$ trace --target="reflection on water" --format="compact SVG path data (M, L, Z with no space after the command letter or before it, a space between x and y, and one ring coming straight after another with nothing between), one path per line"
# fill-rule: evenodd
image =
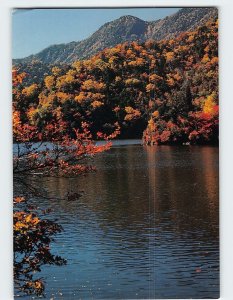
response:
M48 299L113 299L186 298L219 298L219 252L218 227L218 148L210 147L171 147L167 146L153 147L145 147L138 145L113 147L109 152L101 154L93 160L99 172L84 177L73 179L52 178L42 183L51 196L62 196L69 191L85 191L83 197L76 201L58 200L41 200L40 206L53 208L53 215L64 228L64 232L59 235L53 246L54 252L62 255L68 259L68 265L63 267L48 266L44 268L41 274L47 281L46 290Z

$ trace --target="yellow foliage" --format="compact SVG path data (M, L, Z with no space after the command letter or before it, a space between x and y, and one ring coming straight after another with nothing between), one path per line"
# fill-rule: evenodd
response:
M92 101L91 105L93 108L97 108L103 106L104 105L101 101L97 101L97 100L93 102Z
M137 66L143 66L145 63L145 59L139 57L139 58L136 59L136 62Z
M30 108L27 113L27 115L31 123L35 122L34 121L35 116L38 112L38 109Z
M160 76L156 74L151 74L149 77L150 82L157 82L162 80L164 79Z
M205 64L206 63L210 61L208 54L205 54L202 59L201 62Z
M95 62L94 60L93 65L97 68L98 68L102 71L106 70L109 66L109 64L105 62L101 59L99 58L100 59L95 59Z
M118 58L118 57L113 55L113 57L112 55L109 59L109 63L112 64L119 59Z
M129 107L125 107L125 110L127 114L130 114L134 112L134 109L132 107L128 106Z
M73 78L76 74L77 76L77 71L73 69L70 69L67 73L68 76L73 76Z
M177 73L173 75L173 78L177 81L181 80L182 78L179 73Z
M26 224L27 223L31 221L32 217L32 215L30 214L26 216L25 219Z
M143 48L142 46L135 42L132 43L132 44L135 50L141 52Z
M64 75L62 76L61 76L57 79L56 84L57 89L60 89L66 86L67 84L66 80L66 76Z
M91 60L87 60L83 61L83 64L87 70L91 70L93 67L93 61Z
M57 92L56 95L58 99L62 102L64 102L70 99L71 97L72 96L68 94L63 92Z
M152 115L154 118L158 118L159 116L159 111L154 111L152 114Z
M108 52L109 56L115 56L119 54L120 53L120 49L115 47L113 48L108 49Z
M170 46L174 45L175 41L172 39L168 41L168 43Z
M61 69L58 67L56 66L52 68L52 72L54 76L59 76L61 72Z
M104 83L95 81L91 79L87 79L89 80L84 81L82 85L82 89L86 91L92 91L90 90L100 91L104 90L106 87L106 85Z
M87 99L85 98L87 98L85 93L84 92L80 92L79 95L75 96L75 100L80 103L81 103Z
M51 75L52 76L46 76L44 80L44 81L46 88L50 90L53 86L54 88L55 82L55 77Z
M191 42L194 40L194 36L195 35L191 34L188 39L188 40L186 41Z
M166 60L167 62L171 61L174 57L174 52L167 52L166 55Z
M133 55L133 51L130 49L129 48L126 52L126 56L129 57L131 57Z
M21 230L22 229L27 229L28 227L28 225L24 223L19 221L20 222L16 222L14 225L14 230L17 231Z
M94 100L100 101L101 100L105 98L105 95L100 93L88 93L88 96Z
M72 66L74 68L78 71L76 72L80 72L83 66L83 63L81 61L77 61L73 63Z
M203 108L203 112L209 114L211 114L211 116L214 112L214 108L216 105L214 98L214 95L212 94L208 96L204 102Z
M73 76L69 74L67 74L65 80L65 81L67 84L71 84L75 82L75 80L74 76Z
M188 50L188 46L184 45L179 45L175 50L175 52L186 52L184 51Z
M125 84L131 86L138 85L140 82L141 81L135 78L130 78L125 80Z
M34 226L38 224L40 221L40 219L39 218L32 215L33 214L28 214L24 212L15 212L13 216L15 217L13 218L17 220L14 224L14 230L17 231L24 232L25 230L29 230L34 228Z
M20 119L20 115L19 111L15 111L14 109L13 114L13 133L15 134L19 134L19 129L21 125L22 124Z
M143 66L145 64L145 60L144 59L139 57L140 58L136 58L136 60L133 60L128 63L129 66Z
M146 85L146 92L150 92L155 90L155 85L151 83L150 83Z
M150 131L154 131L155 129L155 124L153 118L151 118L148 122L148 128Z
M38 89L38 85L36 84L32 84L31 86L27 87L26 87L22 90L22 94L27 97L30 97L34 95Z
M47 94L46 96L43 92L39 95L38 99L39 97L39 104L43 106L43 105L52 104L56 97L56 94L54 93L49 93L48 97Z
M132 60L134 61L130 61L128 64L128 65L134 67L132 66L137 66L136 60Z
M43 285L42 286L42 282L38 281L37 280L34 284L35 288L37 289L41 289Z
M133 107L127 106L129 107L125 107L125 110L127 114L124 119L126 121L130 121L134 119L138 119L141 115L141 113L139 110L135 109L131 108Z
M213 57L210 62L212 63L210 64L217 64L218 62L218 57Z

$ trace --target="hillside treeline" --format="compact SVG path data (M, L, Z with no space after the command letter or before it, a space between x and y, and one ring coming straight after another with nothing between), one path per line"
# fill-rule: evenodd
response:
M82 122L87 122L93 135L97 138L98 132L109 134L118 126L120 127L120 138L143 138L147 144L180 143L217 143L218 139L218 27L217 22L209 21L205 26L199 27L196 31L183 33L178 38L157 42L150 40L143 43L133 42L127 42L102 51L87 60L76 61L69 67L64 68L56 66L51 68L50 75L46 75L42 83L35 82L28 86L24 86L25 73L20 74L22 81L13 90L13 106L15 119L32 126L40 133L47 129L49 124L61 124L61 129L70 135L77 129L81 127Z

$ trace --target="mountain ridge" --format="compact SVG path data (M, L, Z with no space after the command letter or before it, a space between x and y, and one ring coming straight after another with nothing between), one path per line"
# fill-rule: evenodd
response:
M80 59L86 59L106 48L113 47L120 43L130 41L136 41L143 42L150 39L156 40L169 39L177 36L181 33L187 31L192 31L197 27L204 24L210 18L217 19L217 9L213 7L200 7L198 8L183 8L174 14L155 21L145 21L135 16L127 15L121 17L115 20L105 23L96 31L92 35L85 39L77 42L73 41L72 42L52 45L47 47L38 53L21 59L13 59L13 64L19 64L30 63L33 61L39 61L46 64L58 64L62 63L69 64Z

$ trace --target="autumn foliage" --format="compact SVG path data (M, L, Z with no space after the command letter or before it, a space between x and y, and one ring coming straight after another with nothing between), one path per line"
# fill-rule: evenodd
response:
M20 295L27 294L33 294L40 295L44 293L44 279L39 277L34 278L34 275L41 271L41 267L46 264L62 265L66 264L66 260L57 255L52 255L50 248L50 244L53 240L53 237L62 230L62 227L56 223L46 218L45 219L46 212L40 210L36 207L28 204L26 200L23 196L14 198L14 211L13 218L14 224L13 228L14 232L14 273L15 287ZM43 217L39 217L40 214Z
M171 133L171 139L160 138L156 143L171 142L175 139L177 143L191 142L196 143L203 141L210 143L215 142L217 138L212 139L212 134L206 139L200 131L199 138L194 138L193 131L197 131L206 118L211 122L211 118L216 126L218 99L218 23L210 20L205 26L200 27L195 31L181 34L178 38L158 42L151 40L144 43L128 42L104 50L87 60L77 61L70 66L58 66L51 69L50 75L45 75L42 82L25 86L25 76L14 94L14 108L23 125L34 126L39 133L43 134L47 125L56 123L58 119L66 124L64 131L71 137L75 136L74 129L81 129L83 121L88 123L91 134L96 139L98 131L110 135L116 128L116 122L120 127L120 138L141 138L143 131L147 128L144 134L145 140L150 141L150 132L147 122L152 118L160 132L164 127L170 132L171 123L179 127L179 134ZM199 127L194 128L194 119L200 117ZM190 124L189 128L184 129L184 122ZM211 131L217 134L216 128ZM185 120L181 124L179 119ZM188 139L190 134L193 139Z
M33 294L42 295L44 291L44 279L37 276L43 265L50 264L61 265L65 264L65 260L59 256L53 255L50 249L50 245L53 240L54 236L62 230L61 226L46 216L48 213L31 204L31 199L41 198L46 196L41 186L38 190L38 178L43 177L79 176L96 170L90 162L93 156L109 149L111 145L110 139L114 138L119 132L119 126L115 123L115 131L108 135L97 131L97 136L107 141L99 145L96 144L89 129L89 125L85 122L81 122L79 129L73 129L72 136L67 133L67 123L58 116L49 122L44 123L44 129L39 131L36 125L23 122L22 113L13 106L13 130L14 144L13 161L14 183L14 212L13 216L14 226L14 270L15 288L19 294ZM23 88L21 79L24 75L13 71L13 93L14 97L28 97L35 93L35 87ZM78 196L70 194L69 198Z
M158 42L151 40L144 43L128 42L104 50L87 60L77 61L69 66L53 66L49 75L44 75L43 81L35 83L25 84L28 74L13 70L13 135L15 144L14 155L14 181L16 186L26 188L27 194L16 193L14 203L15 278L21 292L42 294L44 286L41 278L34 279L33 272L38 272L43 264L51 263L60 264L65 262L60 258L56 258L50 251L49 245L54 235L62 229L59 225L45 218L36 207L33 212L30 208L30 194L39 192L32 186L28 186L27 177L37 179L41 176L76 176L95 171L90 159L95 155L109 149L111 145L110 140L116 137L125 138L143 138L145 144L151 145L168 144L197 144L218 143L218 123L219 119L218 92L218 23L210 20L205 26L200 27L195 31L181 34L178 38ZM106 140L106 143L100 145L93 141L99 139ZM34 66L28 66L29 71Z
M218 47L217 42L218 31L217 33L218 26L217 22L208 22L205 26L201 27L195 32L182 34L177 40L172 41L174 57L170 51L166 61L173 67L175 74L168 74L167 84L173 89L171 93L166 92L167 101L165 103L159 99L151 102L150 107L151 112L147 127L143 134L144 143L149 145L170 144L218 144L218 138L219 115L218 96L218 55L217 51ZM183 72L176 68L177 60L182 56Z

